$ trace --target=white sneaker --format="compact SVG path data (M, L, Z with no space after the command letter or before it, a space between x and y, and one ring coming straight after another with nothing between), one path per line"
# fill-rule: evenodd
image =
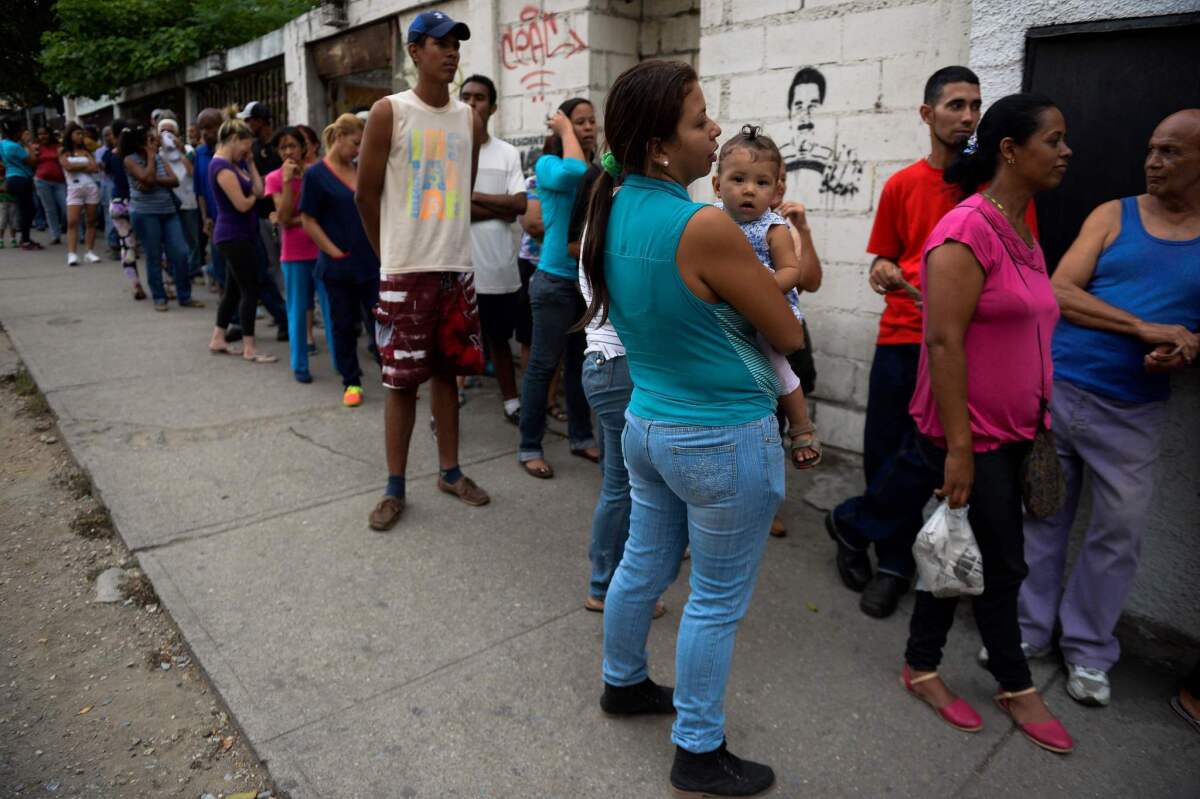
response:
M1103 670L1067 663L1068 681L1066 687L1067 693L1076 701L1085 705L1099 707L1104 707L1109 704L1111 697L1111 688L1108 674Z
M89 250L85 255L84 258L85 261L92 264L101 262L102 259L93 252Z
M1038 649L1034 648L1026 642L1022 641L1021 648L1027 660L1043 658L1051 653L1051 649L1049 646ZM988 651L986 647L981 647L977 656L977 660L980 666L986 667L989 659Z
M72 252L68 253L67 260L67 266L79 266L79 259L76 253Z

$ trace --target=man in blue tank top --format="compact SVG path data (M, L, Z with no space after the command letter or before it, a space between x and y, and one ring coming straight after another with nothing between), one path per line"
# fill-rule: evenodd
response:
M1200 349L1200 155L1200 109L1188 109L1169 116L1153 131L1145 164L1147 194L1104 203L1092 212L1052 278L1063 315L1053 340L1054 380L1051 410L1059 457L1067 476L1068 495L1062 512L1044 521L1025 520L1025 554L1030 572L1019 595L1023 646L1030 657L1048 652L1056 620L1062 623L1060 646L1069 671L1067 693L1084 705L1105 706L1110 701L1109 671L1120 655L1113 631L1133 581L1154 488L1153 471L1167 409L1171 372L1192 363ZM1093 507L1083 546L1064 590L1062 573L1085 468L1092 475Z

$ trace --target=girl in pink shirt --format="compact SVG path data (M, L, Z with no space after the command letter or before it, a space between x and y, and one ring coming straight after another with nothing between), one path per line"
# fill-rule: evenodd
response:
M332 328L328 297L324 283L315 274L318 249L301 225L299 209L303 170L317 159L315 150L310 151L306 136L297 127L286 127L274 135L273 143L283 160L283 165L265 176L264 193L274 201L281 238L281 264L286 285L291 365L296 381L303 383L312 382L308 361L309 355L317 351L313 336L314 291L320 302L329 352L333 355Z
M962 154L945 171L945 181L958 184L967 198L944 217L926 240L921 272L925 341L910 409L920 435L916 447L930 483L953 509L965 506L983 561L984 593L974 598L975 619L985 646L987 667L1001 687L995 702L1033 743L1058 754L1072 751L1074 741L1050 712L1033 686L1018 623L1018 592L1027 571L1023 550L1022 465L1041 420L1049 425L1048 404L1052 381L1050 339L1059 313L1042 252L1023 217L1034 194L1059 184L1071 153L1065 142L1065 120L1052 101L1038 95L1020 94L1003 97L988 110ZM941 598L918 589L901 678L907 690L933 707L943 721L971 733L983 727L979 713L948 689L936 672L957 605L957 597Z

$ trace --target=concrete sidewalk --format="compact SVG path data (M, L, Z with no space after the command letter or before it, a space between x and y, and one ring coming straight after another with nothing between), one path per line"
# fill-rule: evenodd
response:
M599 711L601 618L583 610L590 519L600 480L595 466L569 456L561 436L547 437L556 479L533 481L515 466L516 430L504 422L493 386L471 391L463 416L463 467L494 497L491 506L471 509L435 491L436 455L423 408L412 448L407 515L392 534L374 534L364 524L385 479L380 390L369 377L364 407L346 410L321 340L312 385L294 383L273 329L262 325L263 350L280 355L281 363L262 367L205 352L215 312L215 295L196 292L210 307L155 313L149 302L133 303L116 263L67 269L61 247L42 253L0 252L0 320L58 416L60 427L189 643L280 786L299 799L369 797L651 797L668 795L669 720L608 721ZM769 544L754 602L741 628L726 707L733 751L773 764L781 797L1200 797L1200 740L1167 707L1174 680L1145 664L1126 660L1113 673L1115 702L1108 710L1086 710L1065 697L1060 670L1038 663L1034 677L1079 743L1074 755L1057 758L1024 741L989 702L994 683L973 661L979 642L965 605L946 652L945 677L985 716L985 731L972 736L953 731L897 685L912 596L889 621L869 620L837 580L819 512L801 501L814 479L791 473L785 517L792 534ZM650 639L653 677L672 683L675 630L686 595L686 566ZM836 456L822 479L837 474Z

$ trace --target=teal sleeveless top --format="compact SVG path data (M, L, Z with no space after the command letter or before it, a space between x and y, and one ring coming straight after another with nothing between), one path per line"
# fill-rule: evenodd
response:
M676 257L681 236L692 216L706 205L692 202L684 188L676 183L630 174L614 198L605 241L604 266L610 297L608 314L624 345L634 387L628 411L647 420L708 427L744 424L774 413L779 389L772 367L756 345L756 330L734 309L725 302L710 304L693 295L680 274Z

